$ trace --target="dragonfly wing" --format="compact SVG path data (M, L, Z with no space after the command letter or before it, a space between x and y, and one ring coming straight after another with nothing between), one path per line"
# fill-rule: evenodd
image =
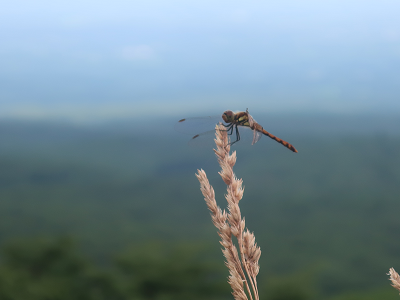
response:
M214 144L215 133L215 129L213 130L211 130L197 134L192 137L188 143L190 147L212 147Z
M252 144L253 145L259 141L262 136L262 132L258 131L256 128L260 126L258 124L250 114L248 114L248 119L249 125L252 130L253 135Z
M210 116L208 117L198 117L182 119L177 122L174 127L175 130L182 133L194 135L199 134L205 132L212 131L219 122L223 122L222 117L220 116Z
M253 145L261 139L262 135L263 134L255 129L251 131L253 131L253 138L252 145Z

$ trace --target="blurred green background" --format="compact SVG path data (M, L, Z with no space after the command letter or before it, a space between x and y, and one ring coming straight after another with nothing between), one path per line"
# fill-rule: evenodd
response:
M193 148L187 145L188 137L173 131L174 120L155 122L138 134L139 123L127 122L89 126L56 123L4 121L0 123L0 133L2 137L0 163L0 236L3 249L0 282L1 299L230 299L230 289L225 279L228 275L214 228L194 174L199 167L204 169L216 191L218 204L225 208L225 186L218 174L219 167L211 147ZM234 171L244 180L245 192L241 206L248 228L254 232L262 251L259 285L263 299L394 299L399 296L390 286L386 274L389 268L400 264L399 218L400 204L398 197L400 174L400 136L384 130L390 120L373 118L341 119L341 124L357 122L361 131L347 132L335 129L337 118L325 117L327 135L302 127L315 120L311 118L286 120L271 116L263 121L275 128L277 135L293 143L300 153L296 154L266 137L253 146L242 143L235 146L238 158ZM373 120L381 124L381 130L374 133L361 129ZM283 123L291 123L288 130L283 129Z
M225 186L218 174L219 167L212 149L212 135L204 147L187 146L190 137L173 130L178 119L196 116L219 115L226 109L248 110L266 130L293 144L300 153L295 154L267 137L252 146L243 141L232 148L237 151L236 175L244 180L245 192L240 205L248 227L255 235L262 252L258 281L261 299L280 300L347 300L398 299L398 292L391 287L386 274L391 266L400 270L400 220L399 216L400 150L400 30L398 1L291 1L122 1L17 1L0 4L0 253L0 299L157 299L232 299L218 237L194 175L197 169L203 168L215 189L219 205L225 208Z

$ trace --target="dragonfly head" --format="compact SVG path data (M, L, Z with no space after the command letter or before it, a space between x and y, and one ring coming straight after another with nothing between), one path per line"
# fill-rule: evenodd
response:
M228 123L232 123L234 120L234 113L232 111L228 110L223 113L222 118L224 121L224 122Z

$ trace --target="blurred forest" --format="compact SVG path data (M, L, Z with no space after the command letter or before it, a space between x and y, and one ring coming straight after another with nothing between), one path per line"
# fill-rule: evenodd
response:
M204 169L216 191L217 201L225 208L224 185L217 172L220 168L211 147L195 148L186 145L190 137L173 132L173 123L154 123L144 127L142 123L120 123L81 125L57 122L28 122L5 120L0 122L0 299L232 299L226 279L228 275L216 233L194 175L197 169ZM400 269L400 150L400 133L370 130L371 123L358 123L352 118L348 118L359 126L347 127L338 119L329 129L323 121L318 127L303 120L298 126L263 127L294 145L300 153L295 154L268 138L264 138L254 146L239 144L233 148L237 153L236 175L244 180L245 192L240 205L248 228L254 232L262 251L260 272L258 280L262 299L279 300L346 300L399 299L398 293L391 287L386 274L391 266Z

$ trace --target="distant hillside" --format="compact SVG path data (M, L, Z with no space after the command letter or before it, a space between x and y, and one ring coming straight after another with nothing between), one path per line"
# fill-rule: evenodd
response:
M165 127L158 133L136 132L125 127L118 131L118 126L83 127L57 124L34 124L3 121L0 126L0 243L16 237L68 234L78 237L87 252L102 260L132 243L141 243L149 240L209 242L215 246L215 256L220 255L217 235L212 225L194 173L201 168L206 171L217 193L219 203L224 206L224 185L218 174L217 161L211 148L194 149L187 146L188 137L175 134L165 135ZM235 173L244 180L245 192L242 207L247 226L254 232L263 252L261 260L261 277L308 274L310 280L318 286L322 295L333 295L352 289L378 288L389 285L385 274L390 266L400 266L400 203L399 199L400 167L400 137L388 134L378 135L379 131L357 134L349 129L347 134L320 135L298 125L291 134L285 127L281 137L293 143L300 153L295 154L266 137L254 146L238 145Z

